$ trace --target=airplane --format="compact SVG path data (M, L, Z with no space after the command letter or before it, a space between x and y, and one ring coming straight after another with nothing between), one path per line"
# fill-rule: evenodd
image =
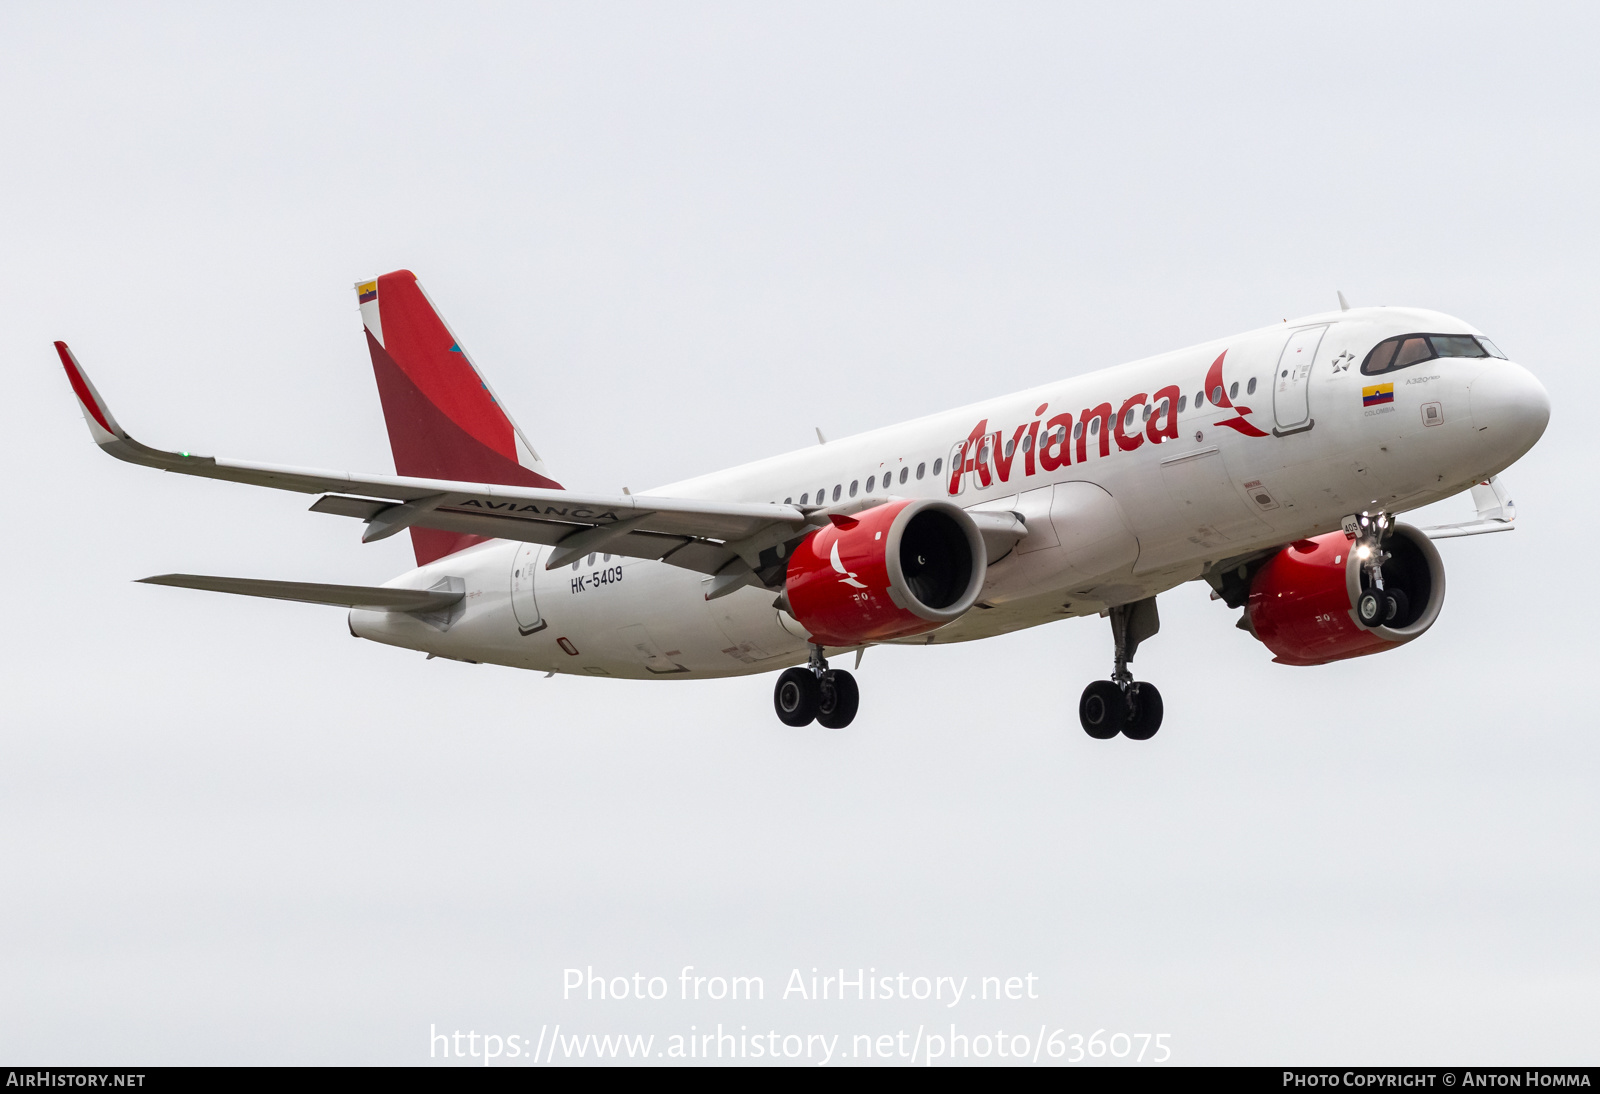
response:
M1516 508L1498 475L1537 443L1549 421L1549 397L1538 380L1471 325L1440 312L1398 307L1341 307L842 439L817 445L636 494L564 490L410 271L398 270L355 285L395 465L395 476L283 467L150 448L127 434L65 343L54 343L95 443L117 459L162 470L317 495L311 511L363 521L363 543L409 532L417 567L377 587L179 574L144 577L143 582L347 607L351 635L443 658L590 677L675 680L778 672L773 707L783 725L849 727L860 706L856 679L828 659L881 644L926 645L970 641L1079 616L1107 617L1112 631L1112 675L1089 682L1079 700L1080 725L1091 738L1150 740L1165 717L1159 689L1132 676L1135 651L1159 631L1158 595L1201 579L1281 665L1310 666L1392 650L1423 635L1440 615L1446 572L1433 540L1512 529ZM1399 514L1470 490L1476 519L1424 530L1397 520Z

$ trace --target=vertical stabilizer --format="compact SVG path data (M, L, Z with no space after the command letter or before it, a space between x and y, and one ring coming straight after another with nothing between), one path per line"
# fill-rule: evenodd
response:
M558 489L541 460L434 307L412 273L402 269L356 285L360 308L398 475ZM482 541L482 537L414 527L410 529L419 566Z

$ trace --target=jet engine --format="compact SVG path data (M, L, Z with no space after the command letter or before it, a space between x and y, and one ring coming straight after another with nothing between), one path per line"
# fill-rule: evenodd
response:
M1273 652L1275 662L1293 665L1315 665L1375 653L1411 641L1428 630L1438 616L1446 590L1443 563L1430 540L1417 528L1398 523L1383 545L1390 558L1381 566L1387 615L1370 626L1362 624L1357 605L1367 587L1356 545L1340 531L1290 544L1268 560L1251 579L1245 617L1249 630Z
M788 563L784 597L789 613L812 635L811 642L826 646L846 646L909 636L935 629L961 616L975 603L984 582L987 557L983 539L974 520L960 508L944 500L920 499L891 502L848 516L836 516L796 547Z

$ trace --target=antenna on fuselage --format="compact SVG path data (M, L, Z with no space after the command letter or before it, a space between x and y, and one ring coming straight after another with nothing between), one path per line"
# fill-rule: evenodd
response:
M1342 291L1335 290L1339 302L1341 311L1346 311L1350 310L1350 306L1347 301Z
M819 444L826 444L827 441L819 427L814 427Z

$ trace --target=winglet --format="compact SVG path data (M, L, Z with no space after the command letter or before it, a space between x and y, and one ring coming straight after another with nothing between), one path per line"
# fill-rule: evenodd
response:
M187 452L170 452L154 449L135 440L121 427L66 343L57 340L54 344L70 383L78 399L93 440L105 452L123 461L166 470L183 469L189 473L202 474L207 472L194 470L195 465L215 465L215 460L209 457L199 457Z
M95 442L102 446L112 442L129 440L127 434L121 428L105 403L65 342L57 340L54 344L72 387L80 402L81 408Z

